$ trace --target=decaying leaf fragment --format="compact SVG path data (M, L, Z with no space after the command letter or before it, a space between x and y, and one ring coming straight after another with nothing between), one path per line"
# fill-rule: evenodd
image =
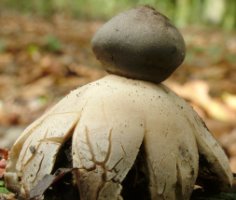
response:
M8 157L8 151L4 149L0 149L0 179L2 179L5 171L6 165L6 161Z
M53 174L48 174L43 177L34 188L30 191L29 196L30 199L34 199L39 197L43 195L46 190L54 183L58 181L63 178L66 174L70 173L75 169L71 168L61 168L63 169L59 169Z

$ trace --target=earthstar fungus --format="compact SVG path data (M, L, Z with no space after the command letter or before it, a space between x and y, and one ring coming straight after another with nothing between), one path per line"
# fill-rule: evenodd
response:
M188 200L196 183L204 187L211 185L220 189L225 190L232 185L232 176L225 153L217 142L209 132L204 123L188 104L160 82L164 80L180 65L184 58L185 48L182 36L166 17L149 7L144 6L129 10L113 18L100 29L94 37L92 42L94 51L106 70L111 73L103 78L72 91L71 93L27 128L18 139L11 150L5 176L7 187L16 192L25 199L29 198L30 191L34 188L45 175L52 173L59 150L68 139L72 137L72 157L73 167L77 169L75 174L80 194L80 199L93 200L107 200L132 199L125 193L128 180L133 181L130 171L141 174L145 179L145 199L159 200ZM137 171L133 170L135 166L138 166ZM139 185L131 182L131 185Z

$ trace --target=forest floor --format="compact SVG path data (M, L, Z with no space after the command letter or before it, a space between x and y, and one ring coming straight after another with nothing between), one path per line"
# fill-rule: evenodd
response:
M96 59L92 52L90 44L91 38L97 29L101 26L103 22L89 21L82 21L63 16L54 16L50 20L29 16L0 14L0 134L0 149L9 149L16 138L26 126L40 116L40 115L73 89L104 76L106 73L101 70L101 65ZM190 102L195 109L204 120L209 128L225 149L229 157L232 170L236 173L236 52L236 33L230 32L224 32L218 29L206 29L194 27L189 27L182 30L187 46L187 55L183 64L165 83L177 93Z

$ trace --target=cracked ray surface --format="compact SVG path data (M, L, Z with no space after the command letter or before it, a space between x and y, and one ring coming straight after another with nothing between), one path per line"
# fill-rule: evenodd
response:
M130 91L134 87L132 84L131 88L122 89L119 82L113 82L108 89L105 81L100 81L100 87L96 88L97 95L89 100L81 116L80 121L75 130L73 137L72 152L73 150L73 167L77 167L79 168L77 173L79 186L82 198L87 199L110 199L116 199L119 197L121 189L121 183L132 166L139 151L145 132L144 127L140 127L140 124L144 124L142 113L140 113L137 105L133 103L133 106L127 105L127 98L121 98L121 94L124 93L126 97ZM115 196L108 195L108 188L114 192ZM135 115L127 115L127 113L135 113ZM117 103L114 104L115 99ZM104 92L104 87L106 88Z
M5 177L6 183L12 190L19 193L26 198L29 192L46 174L50 174L53 168L57 153L62 145L73 133L73 129L78 121L79 121L80 113L85 103L83 97L78 100L77 93L85 94L88 85L86 87L76 90L69 94L66 98L61 101L50 110L37 120L25 130L15 143L10 153L10 159L7 166L7 172ZM73 104L73 109L71 108L70 104Z

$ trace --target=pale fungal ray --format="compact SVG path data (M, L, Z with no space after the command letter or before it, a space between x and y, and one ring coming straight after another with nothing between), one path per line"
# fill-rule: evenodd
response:
M100 81L99 82L99 86L96 87L97 96L89 99L86 106L83 110L80 121L75 130L73 137L72 152L73 150L73 167L78 167L77 178L78 184L80 191L81 198L90 200L97 199L121 199L120 193L122 188L121 184L134 162L136 158L143 140L144 134L144 127L139 126L144 123L142 114L138 112L136 103L132 106L126 104L126 98L121 98L121 93L126 93L128 95L133 86L123 89L120 87L119 82L115 82L108 89L105 79ZM113 95L108 97L111 92ZM117 103L113 104L116 99Z
M53 168L57 154L60 148L67 139L70 138L73 133L73 129L79 120L81 111L85 102L83 98L78 98L78 93L85 94L87 87L77 89L69 94L66 98L61 101L50 110L37 120L25 130L12 147L9 157L10 157L7 167L7 171L5 175L5 179L7 187L24 197L28 197L30 191L46 174L50 174ZM70 104L73 104L73 109L71 108Z

